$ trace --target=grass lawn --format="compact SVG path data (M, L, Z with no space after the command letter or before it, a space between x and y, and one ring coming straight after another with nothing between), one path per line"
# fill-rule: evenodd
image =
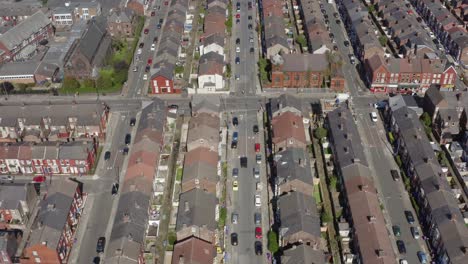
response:
M320 185L318 184L316 185L314 185L313 196L315 199L317 204L322 203L322 201L320 191Z
M122 84L116 83L114 81L112 86L108 88L96 87L89 87L85 86L82 81L81 86L81 87L76 89L63 87L59 89L59 93L63 95L72 95L77 93L80 94L94 94L98 92L99 92L100 95L107 93L119 92L122 87ZM113 77L114 73L114 69L110 68L106 68L108 69L101 69L99 74L103 76L105 76L111 79L115 79Z

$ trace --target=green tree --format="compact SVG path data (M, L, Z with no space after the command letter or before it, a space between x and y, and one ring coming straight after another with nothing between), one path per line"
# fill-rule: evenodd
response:
M120 70L118 71L114 71L113 76L114 83L118 84L122 84L127 80L128 72L127 70Z
M230 78L231 76L231 64L229 63L227 64L226 65L226 70L225 74L226 78Z
M84 81L83 79L82 86L84 87L91 88L95 88L95 81L91 79L85 79Z
M297 36L295 40L295 41L303 47L307 46L307 41L304 35L301 34Z
M101 74L97 80L96 85L97 88L100 89L108 89L112 88L113 83L112 82L111 76L110 76L106 74Z
M70 76L66 76L64 79L62 86L65 89L79 89L80 87L80 83L75 78Z
M172 245L170 246L174 245L177 239L176 233L174 231L170 231L167 236L167 238L169 245Z
M179 65L175 67L175 73L178 74L183 74L184 72L184 66L180 65Z
M321 140L321 139L326 137L328 132L327 129L326 129L322 127L319 127L314 130L314 137L320 140Z
M387 43L388 40L387 37L382 35L382 36L379 37L379 41L382 46L385 47Z
M424 126L427 127L431 127L432 123L432 121L430 115L426 112L425 112L421 115L420 119Z
M227 215L227 209L225 207L221 207L223 208L220 208L219 217L218 226L221 228L225 226L226 219Z
M321 220L322 224L331 222L332 219L331 218L325 210L322 210L321 216Z
M376 10L375 9L374 5L369 5L368 8L368 12L372 13Z
M269 251L273 254L275 254L279 249L278 241L276 232L272 230L268 231L268 247Z
M268 68L267 70L268 65L268 61L264 58L259 58L258 65L260 73L260 77L262 81L268 81Z

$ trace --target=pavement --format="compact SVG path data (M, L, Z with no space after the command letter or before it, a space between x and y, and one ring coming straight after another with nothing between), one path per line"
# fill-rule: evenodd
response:
M370 118L370 113L377 110L372 107L368 104L375 102L375 99L369 98L360 98L353 101L354 105L353 109L357 112L357 126L361 136L367 160L374 176L375 185L378 190L380 199L384 207L383 211L390 238L395 252L399 259L405 259L410 263L419 263L417 255L417 251L424 251L428 257L430 256L423 238L414 239L410 231L410 227L417 226L422 236L422 231L416 216L415 223L411 225L407 222L404 212L406 210L412 211L413 215L417 216L411 204L408 192L405 189L403 180L398 181L394 181L389 170L394 169L400 171L393 157L392 147L388 142L383 122L379 118L378 122L372 122ZM399 254L396 245L396 240L402 240L406 247L407 254ZM401 237L394 237L392 229L393 225L399 226L401 230Z

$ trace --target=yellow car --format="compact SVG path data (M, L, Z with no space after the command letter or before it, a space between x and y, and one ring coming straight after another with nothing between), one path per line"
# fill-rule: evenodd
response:
M234 181L233 182L233 191L238 191L238 181L236 180Z

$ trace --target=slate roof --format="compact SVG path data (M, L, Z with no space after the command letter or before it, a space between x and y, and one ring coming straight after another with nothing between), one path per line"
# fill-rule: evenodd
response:
M20 205L21 201L28 203L28 188L32 188L32 184L14 184L6 185L4 183L0 189L0 208L6 210L17 210ZM33 208L29 208L30 211Z
M282 237L290 236L299 232L305 232L320 239L320 215L317 209L315 200L312 196L306 195L300 192L290 192L279 197L278 204L281 224L280 233Z
M123 8L115 11L110 14L107 20L108 23L131 23L132 19L134 15L134 11L131 9L127 8Z
M98 17L98 18L91 20L87 30L84 34L79 43L77 49L91 62L93 61L96 55L97 50L98 50L102 40L106 34L106 21L104 17Z
M314 249L307 245L301 244L288 249L283 252L283 256L281 258L281 264L319 264L326 263L325 256L323 251Z
M34 76L34 74L40 63L41 62L31 61L26 61L24 62L8 62L2 65L0 69L0 76L11 76L26 75L30 75Z
M273 114L283 109L291 108L295 109L300 112L301 110L301 106L302 104L300 98L299 98L294 95L290 95L292 94L284 93L286 94L281 94L279 97L270 99L270 109L272 114Z
M184 166L182 183L187 182L196 179L205 179L214 183L217 183L218 179L217 171L217 167L211 165L203 162L196 162L191 165L185 166Z
M309 159L304 149L300 148L287 148L287 149L276 154L275 157L277 172L277 178L280 184L280 185L288 181L298 180L304 183L304 184L313 185L313 180L310 167Z
M32 34L33 34L39 31L43 28L52 23L42 11L37 11L36 13L24 20L8 31L0 36L0 42L9 50L13 50L15 46L19 45L26 39L30 38Z
M367 167L368 165L364 153L364 151L359 134L352 115L350 111L345 104L341 104L338 108L328 113L327 120L330 128L329 132L333 140L333 144L335 145L334 152L334 158L341 168L343 168L354 163L360 163Z
M185 192L180 195L179 202L177 217L176 230L178 231L186 227L194 226L201 227L205 226L209 230L215 231L217 227L217 223L215 220L215 215L216 205L218 204L218 200L214 194L208 193L202 190L198 189L192 189L191 191Z
M219 75L223 75L224 60L224 56L212 51L201 56L199 62L199 64L198 75L202 76L203 75L213 75L217 74Z

